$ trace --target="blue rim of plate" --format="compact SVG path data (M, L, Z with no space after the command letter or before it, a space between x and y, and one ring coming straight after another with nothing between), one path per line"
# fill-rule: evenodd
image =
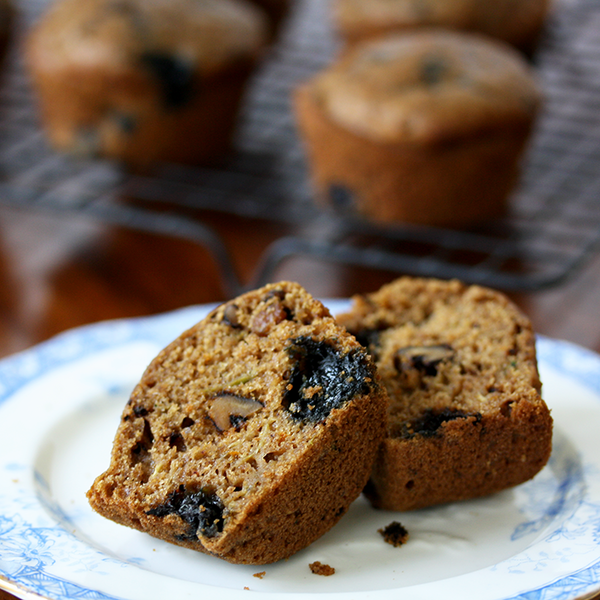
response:
M163 346L207 314L215 305L192 306L156 316L106 321L70 330L36 346L0 361L0 406L21 388L33 380L63 364L130 341L147 341ZM87 588L44 571L44 560L25 560L21 568L15 569L13 564L6 568L7 563L3 559L6 539L10 539L11 522L7 516L0 514L0 588L22 597L38 596L60 600L83 598L94 600L122 600L97 590ZM538 336L537 341L538 360L558 373L572 378L600 396L600 355L571 343ZM572 599L590 597L600 590L600 559L592 564L538 587L519 594L505 597L501 600L521 600ZM50 552L44 545L44 540L32 526L30 532L38 547L36 553ZM334 313L347 307L347 300L325 300ZM600 547L600 512L594 529L596 541ZM70 535L57 523L61 535Z

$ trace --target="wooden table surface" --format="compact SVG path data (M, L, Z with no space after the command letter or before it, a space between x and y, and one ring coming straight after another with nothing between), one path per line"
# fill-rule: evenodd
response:
M225 300L227 295L221 287L216 267L205 249L187 242L135 232L91 222L80 218L44 216L0 206L0 356L6 356L27 348L66 329L106 319L156 314L188 305ZM568 340L600 353L600 254L597 254L567 283L547 291L512 296L533 321L536 331L551 337ZM346 297L354 293L373 291L397 274L366 271L303 259L294 259L282 264L274 279L295 279L318 297ZM250 279L257 260L265 246L280 234L276 226L233 219L213 217L212 222L227 241L240 276L245 281ZM0 591L0 600L15 600L9 594Z
M155 314L189 305L227 300L213 258L203 247L175 239L134 232L64 215L57 217L24 212L0 206L0 357L25 349L66 329L106 319ZM542 292L510 295L532 320L536 331L541 334L570 341L600 353L600 251L566 283ZM399 275L394 273L374 272L306 259L296 258L283 263L273 278L296 280L318 297L346 297L356 293L372 291ZM280 225L213 216L208 220L226 240L241 280L245 282L251 280L257 261L266 246L280 235Z

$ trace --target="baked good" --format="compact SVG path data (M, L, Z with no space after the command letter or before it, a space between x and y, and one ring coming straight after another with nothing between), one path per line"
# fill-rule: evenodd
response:
M328 310L297 284L282 281L245 294L221 306L173 342L151 362L125 408L115 439L109 469L97 478L87 495L92 507L105 517L165 540L236 563L263 564L286 558L315 540L338 521L366 484L377 449L385 434L387 398L365 349L333 319Z
M32 30L27 41L28 65L39 96L43 121L51 141L56 148L87 156L99 156L113 158L135 167L145 168L159 161L210 164L223 158L230 150L240 102L247 82L267 42L267 18L259 8L243 0L57 0Z
M393 510L406 510L487 495L521 483L533 477L546 463L551 452L552 420L548 409L540 394L541 387L536 362L535 340L529 320L501 293L479 286L466 286L459 282L403 277L369 295L356 297L351 310L337 319L369 347L390 398L387 438L382 445L365 493L375 507Z
M357 45L297 90L295 104L299 131L305 142L310 171L319 203L346 215L353 215L383 222L399 221L429 225L460 226L475 224L501 215L506 211L508 197L518 180L521 157L530 134L541 99L541 93L531 69L517 51L501 43L476 35L437 30L392 35Z
M490 1L468 0L334 0L333 9L333 19L337 30L346 41L351 43L397 31L402 31L426 27L438 27L458 30L478 32L500 39L528 52L533 50L543 28L549 8L549 0L496 0Z
M334 568L327 564L324 564L319 561L314 562L309 564L309 567L312 573L323 576L330 576L335 574L335 568Z

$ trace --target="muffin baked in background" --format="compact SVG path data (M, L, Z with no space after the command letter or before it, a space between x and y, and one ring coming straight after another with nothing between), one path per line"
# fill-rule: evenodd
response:
M356 215L383 222L397 221L442 226L464 226L478 223L505 214L508 197L518 180L521 159L543 97L532 70L516 49L483 36L440 30L425 30L404 34L396 34L358 44L350 49L338 60L300 87L296 92L295 105L299 131L304 140L318 201L346 215Z
M268 38L268 21L263 11L244 0L57 0L32 29L26 44L27 61L40 102L42 118L52 144L58 149L78 154L114 158L135 167L147 167L157 161L208 164L220 159L229 151L239 105L246 83L262 53Z
M549 0L359 0L333 0L333 18L335 26L342 38L351 43L395 31L426 27L438 27L483 33L507 42L527 52L531 52L535 45L543 28L550 4Z

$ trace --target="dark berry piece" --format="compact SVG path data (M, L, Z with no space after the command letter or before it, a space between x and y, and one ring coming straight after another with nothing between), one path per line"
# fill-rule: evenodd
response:
M185 490L183 485L169 496L166 503L147 511L148 515L162 517L172 514L176 514L189 525L188 532L180 538L193 540L201 536L209 538L214 537L223 530L223 514L224 506L216 494L202 491L191 493Z
M157 81L159 85L164 106L168 109L177 109L188 103L197 92L197 85L195 79L193 66L190 62L178 57L166 53L148 51L141 55L142 63Z
M292 341L287 351L293 362L293 369L286 386L283 403L294 419L312 422L318 422L326 418L333 409L339 407L356 396L369 392L372 383L371 372L366 351L362 348L353 350L342 356L334 347L323 341L317 341L308 337L300 337Z
M447 409L440 411L427 410L419 419L412 422L410 426L412 433L421 435L425 437L431 437L437 435L441 426L446 422L458 419L467 419L473 416L475 424L481 422L481 415L478 413L469 414L459 410Z

